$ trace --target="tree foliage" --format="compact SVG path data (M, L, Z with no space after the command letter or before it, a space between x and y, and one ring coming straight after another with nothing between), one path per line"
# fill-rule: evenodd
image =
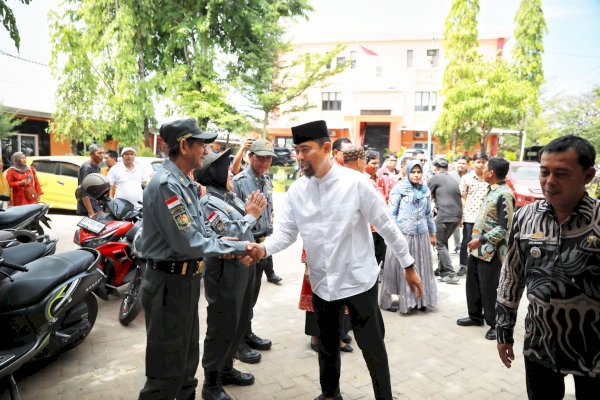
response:
M153 103L166 100L169 112L197 118L200 126L231 130L249 128L246 118L238 113L229 103L229 89L237 74L253 68L252 52L268 43L283 30L284 20L303 13L309 8L305 0L256 0L243 3L218 0L183 0L175 2L164 0L125 0L115 1L80 0L66 0L62 15L56 15L53 32L55 47L52 66L59 77L55 131L65 137L80 140L102 139L109 135L126 144L140 143L141 132L154 123L155 113Z
M454 0L444 31L444 48L448 61L444 74L441 92L445 98L442 112L435 125L436 134L444 141L453 140L453 149L456 149L456 140L460 139L465 147L471 147L477 142L485 152L486 137L490 134L491 128L513 128L524 120L527 113L534 109L532 105L537 102L538 83L541 75L541 63L538 70L536 64L544 48L539 46L545 26L541 9L535 19L536 23L525 23L528 14L539 2L535 0L524 0L516 17L517 23L524 23L515 30L520 38L517 65L510 64L498 57L494 60L484 60L477 52L477 24L476 19L479 8L477 0Z
M579 96L564 96L560 95L543 101L542 106L544 111L536 118L531 120L526 127L528 141L528 145L545 145L557 137L572 134L588 139L594 146L596 150L600 155L600 85L589 92Z
M512 51L512 56L517 73L517 78L529 81L535 90L536 100L539 89L544 82L544 78L542 62L542 56L544 51L543 40L543 36L547 31L544 15L541 6L541 0L521 0L520 6L515 17L515 44Z
M280 40L252 55L255 59L253 63L256 67L240 75L239 84L240 93L251 103L253 108L262 112L262 136L266 138L269 119L272 113L277 112L283 114L304 111L314 106L302 100L302 96L309 88L324 84L328 78L341 72L347 68L348 64L340 64L330 68L336 56L345 49L345 45L339 44L325 54L316 54L306 53L291 59L285 55L291 50L291 45L287 42ZM285 110L281 107L285 105Z
M17 49L21 48L20 47L20 37L15 17L13 12L11 8L6 4L6 0L0 0L0 21L4 27L8 32L11 38L14 42ZM24 4L29 4L32 0L16 0Z

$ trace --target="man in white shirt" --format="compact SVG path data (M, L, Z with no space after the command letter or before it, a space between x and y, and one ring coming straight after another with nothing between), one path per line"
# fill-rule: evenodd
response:
M126 147L121 152L122 162L116 165L109 170L108 177L110 184L116 188L114 198L118 198L126 200L133 204L134 206L139 207L143 199L143 189L142 184L146 181L148 177L144 168L140 165L135 165L135 150L130 147Z
M332 146L325 121L316 121L291 128L297 157L305 176L294 182L287 193L273 234L262 244L248 244L248 250L254 251L253 257L263 258L284 249L294 243L299 232L302 237L306 251L313 294L313 304L320 332L319 353L320 381L322 392L316 400L342 399L339 386L340 369L339 330L339 315L344 306L348 308L356 341L362 351L371 376L376 399L392 400L392 394L387 354L384 341L385 329L377 298L377 281L379 270L375 257L372 237L369 223L373 225L384 238L390 250L396 255L405 270L407 281L413 292L420 298L422 290L421 281L414 268L414 260L409 253L407 243L388 211L384 200L369 181L363 178L359 172L333 164L330 155Z

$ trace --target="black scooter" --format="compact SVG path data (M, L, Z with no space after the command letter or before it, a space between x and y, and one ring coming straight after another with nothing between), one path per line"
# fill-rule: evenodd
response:
M22 266L14 264L0 258L0 266L17 271L13 274L0 274L0 330L2 337L0 344L0 380L8 380L11 399L16 400L20 398L13 373L29 361L49 357L79 345L91 331L97 317L98 303L93 291L104 282L105 276L98 266L101 256L95 249L83 248L44 257Z
M35 231L40 235L45 234L42 225L43 223L49 230L50 228L49 222L50 220L47 215L49 207L46 203L39 203L35 204L16 206L4 210L0 208L0 230L11 229L19 230L22 229L26 229ZM11 199L8 196L0 195L0 201L8 201Z

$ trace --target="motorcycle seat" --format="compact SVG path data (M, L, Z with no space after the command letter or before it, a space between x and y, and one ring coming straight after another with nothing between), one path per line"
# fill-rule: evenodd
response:
M0 257L15 264L23 265L38 259L47 251L47 247L46 243L34 242L36 243L25 243L10 247L4 248L1 253ZM16 271L5 267L0 267L0 270L10 275L14 274Z
M30 204L28 205L24 205L12 207L0 213L0 227L12 227L25 220L38 214L39 212L45 205L39 204Z
M34 304L42 299L53 289L57 287L60 283L77 274L85 270L93 263L95 258L93 253L85 250L74 250L52 255L38 259L25 265L30 270L27 272L18 271L12 275L14 282L10 282L8 278L0 281L0 312L14 310Z

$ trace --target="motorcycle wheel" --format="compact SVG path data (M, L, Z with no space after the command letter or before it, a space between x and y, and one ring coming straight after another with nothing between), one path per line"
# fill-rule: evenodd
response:
M87 318L91 325L89 331L85 333L85 335L71 345L66 348L69 349L73 348L79 345L87 336L93 327L95 323L98 313L98 303L95 295L91 293L85 297L84 301L86 304L88 312Z
M143 272L141 267L137 267L137 272L133 279L129 284L129 286L123 297L119 311L119 322L123 325L128 325L135 319L142 309L142 304L141 300L142 294L141 290L140 290Z

